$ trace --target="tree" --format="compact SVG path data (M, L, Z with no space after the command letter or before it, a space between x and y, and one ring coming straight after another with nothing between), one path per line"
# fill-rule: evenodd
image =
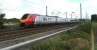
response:
M96 22L97 22L97 14L93 14L92 16L91 14L91 21Z
M12 19L8 19L8 22L10 22L14 23L19 22L19 19L15 18L10 18Z
M3 22L4 20L3 19L5 15L6 14L0 14L0 29L3 28L4 28Z

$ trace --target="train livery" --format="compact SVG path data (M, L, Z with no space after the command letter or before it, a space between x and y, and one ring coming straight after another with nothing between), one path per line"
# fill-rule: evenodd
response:
M62 23L66 22L70 22L70 20L65 20L67 19L56 16L47 16L43 15L31 14L24 14L20 21L21 22L21 26L29 26L36 25L49 24Z

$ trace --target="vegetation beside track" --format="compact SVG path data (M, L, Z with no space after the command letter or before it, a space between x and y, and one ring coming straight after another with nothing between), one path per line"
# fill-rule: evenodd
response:
M91 46L90 47L91 33L90 34L91 27L91 23L85 23L81 24L78 28L65 32L64 32L59 35L55 36L52 38L50 38L46 40L42 41L37 44L33 45L31 49L30 47L30 50L89 50Z
M5 14L0 14L0 29L4 28L3 22L4 24L4 18Z
M4 18L6 14L0 14L0 29L3 29L13 27L19 26L20 22L19 19L14 18L8 19Z

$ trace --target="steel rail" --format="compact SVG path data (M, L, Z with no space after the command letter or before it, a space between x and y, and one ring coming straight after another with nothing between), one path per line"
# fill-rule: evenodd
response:
M14 50L22 46L22 47L30 43L31 43L44 39L58 34L62 32L70 30L76 28L78 26L72 26L74 27L61 28L61 31L60 29L47 32L47 34L45 31L46 34L42 36L37 37L33 39L23 42L13 45L8 47L2 48L0 50ZM39 33L42 34L44 33Z

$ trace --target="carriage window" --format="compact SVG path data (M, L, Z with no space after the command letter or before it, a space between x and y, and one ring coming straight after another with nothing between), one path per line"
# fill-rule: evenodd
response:
M48 18L48 20L51 20L51 18Z
M47 21L47 19L45 18L43 18L43 21Z

